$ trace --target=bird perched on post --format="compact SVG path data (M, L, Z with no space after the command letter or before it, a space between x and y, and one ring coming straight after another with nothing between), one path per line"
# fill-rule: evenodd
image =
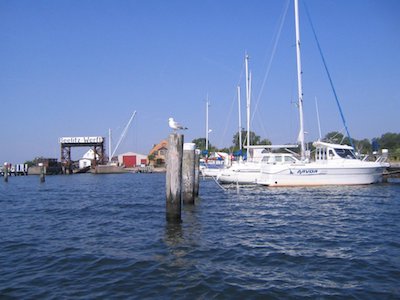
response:
M168 119L169 123L169 127L173 129L174 131L181 130L185 130L189 128L183 126L177 122L171 117Z

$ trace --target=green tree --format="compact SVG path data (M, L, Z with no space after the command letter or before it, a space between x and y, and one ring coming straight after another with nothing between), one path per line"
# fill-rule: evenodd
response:
M392 160L400 160L400 134L398 134L389 132L384 134L379 138L374 139L378 142L380 148L383 149L388 149L389 153L390 156Z
M379 138L377 139L379 144L381 148L385 148L389 150L390 153L390 151L394 151L399 148L400 148L400 134L392 133L389 132L384 134Z
M352 145L349 138L344 136L342 133L335 131L331 132L328 132L330 133L326 134L323 140L332 143L348 145ZM352 138L354 146L357 148L357 145L356 147L357 140L353 139Z
M253 131L251 131L249 132L250 140L249 144L252 145L269 145L271 144L270 140L266 139L261 139L261 137L260 136L255 134ZM233 150L236 151L239 149L240 149L239 142L239 134L238 132L234 134L232 142L233 144ZM247 139L247 131L242 130L242 146L247 144L246 137Z
M370 140L366 139L362 139L364 140L356 140L355 142L355 146L357 150L358 153L365 154L371 154L372 152L372 146Z
M206 138L199 138L192 140L192 143L195 143L197 149L204 150L206 149ZM208 145L208 149L210 152L214 152L217 151L217 148L210 143L210 141L209 141Z

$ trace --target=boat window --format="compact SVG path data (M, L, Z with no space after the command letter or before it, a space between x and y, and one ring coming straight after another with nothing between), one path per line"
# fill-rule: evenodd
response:
M296 161L293 157L289 156L285 156L284 159L286 163L294 163Z
M316 159L319 160L326 160L327 156L327 149L325 148L317 148L316 151Z
M262 161L263 162L268 162L269 158L269 156L263 156Z
M341 157L347 159L355 159L355 155L354 154L351 150L347 149L335 149L335 152Z
M276 162L282 162L282 156L276 156L275 159Z

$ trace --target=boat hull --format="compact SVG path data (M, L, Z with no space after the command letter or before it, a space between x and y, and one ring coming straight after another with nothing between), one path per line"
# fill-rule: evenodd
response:
M271 186L310 186L333 185L363 185L381 182L384 169L384 167L378 164L372 163L368 165L338 166L334 166L314 164L311 163L300 166L267 166L262 168L260 177L257 183L262 185Z
M242 184L256 184L260 177L261 173L260 174L261 167L259 163L240 163L227 168L222 170L217 177L218 181L223 184L235 183Z

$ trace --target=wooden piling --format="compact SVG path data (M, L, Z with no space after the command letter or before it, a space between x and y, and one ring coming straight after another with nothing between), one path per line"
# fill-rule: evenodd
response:
M198 197L199 195L199 185L200 171L199 167L200 163L200 153L201 153L199 149L196 149L195 152L195 167L194 165L195 171L195 176L194 189L194 193L195 197Z
M169 135L168 142L168 149L166 161L166 218L168 222L181 222L181 205L182 167L183 145L183 135L177 133L173 133Z
M6 162L5 161L3 169L4 177L4 182L8 182L8 163Z
M44 163L39 163L38 165L40 168L40 181L41 183L45 182L45 168L43 164Z
M194 204L195 196L195 143L185 143L183 147L183 151L182 174L182 196L184 204Z

